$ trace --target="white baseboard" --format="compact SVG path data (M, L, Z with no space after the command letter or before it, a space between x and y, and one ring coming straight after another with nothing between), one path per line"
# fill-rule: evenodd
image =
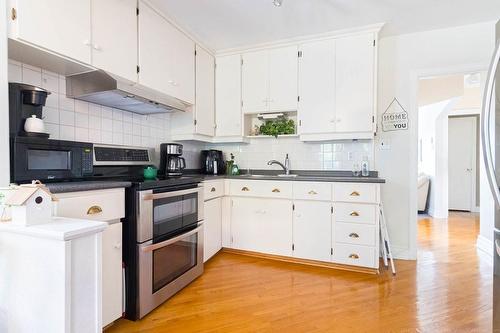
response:
M479 250L485 253L485 254L493 259L493 249L494 251L493 243L492 241L481 235L480 234L477 238L476 246L478 250Z

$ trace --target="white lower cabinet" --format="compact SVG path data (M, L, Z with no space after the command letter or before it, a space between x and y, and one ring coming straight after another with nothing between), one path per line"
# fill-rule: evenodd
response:
M286 256L292 256L292 205L290 200L249 198L232 198L231 217L232 247L236 249Z
M109 226L103 231L102 238L102 323L103 327L108 325L122 316L123 310L123 276L122 253L122 226L120 219L124 217L125 213L124 205L125 201L123 188L102 190L61 193L56 194L58 200L54 206L54 215L64 217L93 220L107 222Z
M230 216L223 217L222 246L240 250L325 262L377 269L379 265L379 224L378 209L380 194L380 184L370 184L286 181L250 180L229 180L226 185L227 201L222 213Z
M293 228L293 256L297 258L324 261L328 262L331 258L332 241L331 236L332 223L331 222L331 202L309 201L294 201Z
M102 274L103 278L102 283L102 297L103 301L102 314L103 326L106 326L122 316L123 308L123 300L122 296L123 290L122 250L122 224L118 222L108 226L103 232L102 237Z
M222 199L221 197L205 201L204 212L204 262L205 262L218 252L221 249L222 245L221 235L222 231Z

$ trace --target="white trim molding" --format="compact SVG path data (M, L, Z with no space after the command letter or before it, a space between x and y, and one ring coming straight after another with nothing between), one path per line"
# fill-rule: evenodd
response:
M494 249L493 242L485 237L481 235L478 235L476 243L476 248L484 253L493 260L493 251Z

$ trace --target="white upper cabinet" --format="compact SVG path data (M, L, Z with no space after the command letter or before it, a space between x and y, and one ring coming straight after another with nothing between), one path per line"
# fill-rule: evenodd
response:
M197 47L196 60L196 102L195 106L196 128L196 133L208 136L214 136L215 132L215 61L214 57L202 48Z
M133 82L137 81L137 0L92 0L92 64L96 67L114 74ZM76 1L66 1L71 3Z
M375 38L374 32L359 35L302 44L300 48L302 53L299 63L299 114L301 139L305 141L343 139L373 139L375 111L375 57L376 49L374 44Z
M313 133L317 134L324 133L331 133L335 131L335 40L326 40L316 42L306 43L300 46L302 55L299 59L299 92L300 98L299 109L300 133Z
M295 46L252 52L243 53L242 82L243 113L277 112L282 111L293 111L297 109L297 59L298 55L296 46Z
M141 1L139 4L139 70L139 82L142 84L158 91L179 99L190 104L195 104L195 43L172 25L162 16L150 7Z
M269 96L268 101L269 107L269 111L297 111L297 101L298 97L297 92L298 66L297 60L298 56L298 51L297 46L292 46L283 48L273 49L269 51Z
M336 132L373 132L374 126L373 122L374 110L374 85L375 59L374 34L371 33L350 37L336 39L336 103L335 107L336 115Z
M16 5L12 10L17 14L10 17L16 22L15 31L15 38L87 64L91 64L91 0L70 1L66 0L48 0L44 1L34 0L18 0Z
M242 98L243 104L242 108L244 113L255 113L266 112L269 107L268 101L269 99L269 62L268 51L260 51L256 52L249 52L242 55L243 64L242 67Z
M242 136L242 130L241 97L241 55L234 55L217 57L216 64L216 84L215 88L216 110L216 137Z

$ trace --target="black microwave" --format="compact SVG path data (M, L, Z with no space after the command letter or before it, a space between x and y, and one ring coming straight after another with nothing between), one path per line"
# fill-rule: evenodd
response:
M80 179L91 176L93 172L93 144L87 143L55 140L51 140L43 138L27 137L14 137L11 143L11 181L15 183L25 183L33 180L48 181L62 181Z

